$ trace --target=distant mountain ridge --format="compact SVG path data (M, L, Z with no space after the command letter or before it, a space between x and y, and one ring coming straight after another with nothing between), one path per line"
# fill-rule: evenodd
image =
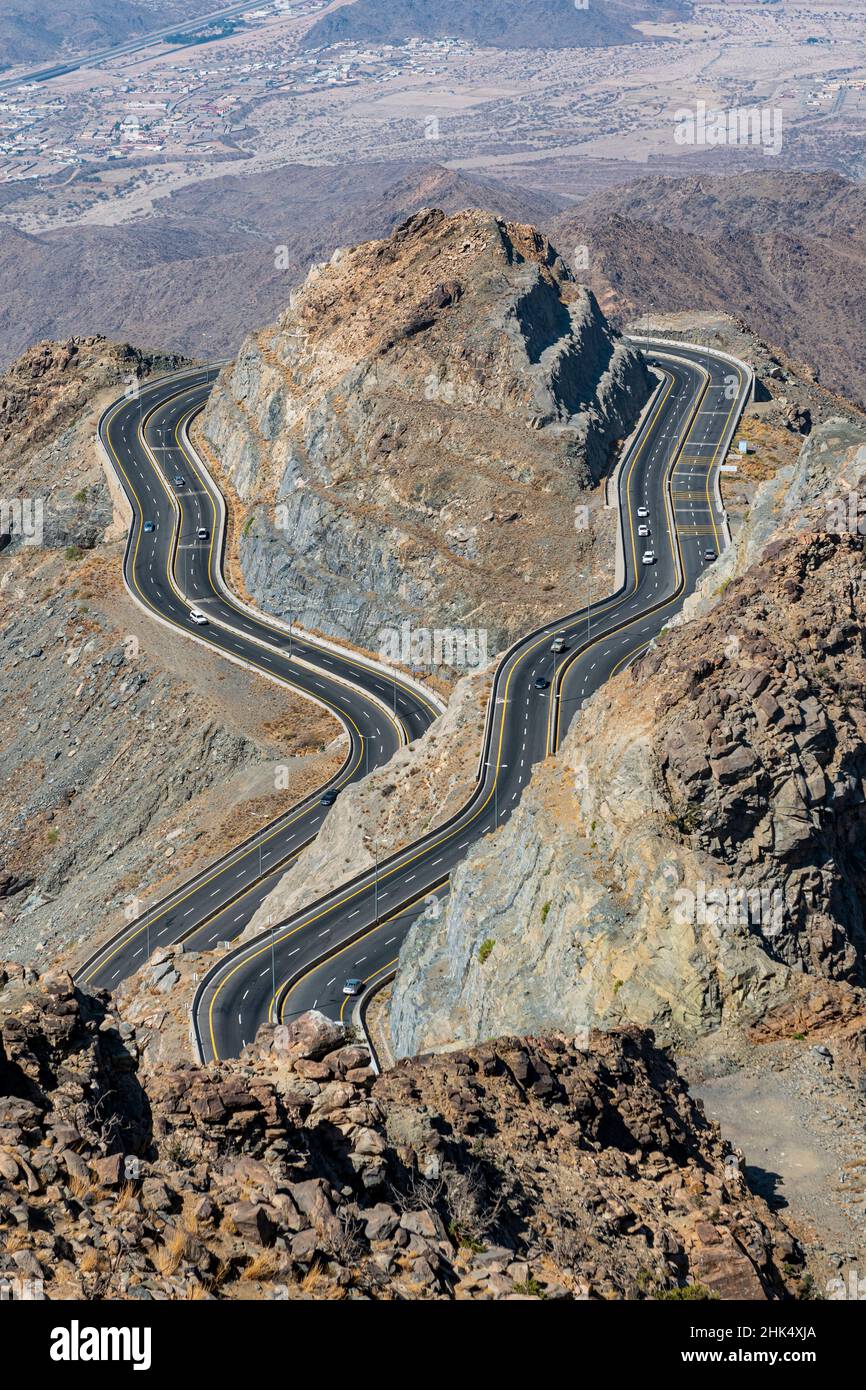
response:
M412 37L434 38L455 37L484 46L507 48L550 48L606 46L640 41L643 37L633 26L644 21L668 21L688 17L692 6L684 0L607 0L602 4L592 0L582 8L568 0L537 0L531 5L524 0L355 0L351 3L324 15L304 36L303 47L326 47L342 41L360 41L401 43Z
M288 288L303 277L312 262L329 257L336 246L387 235L412 212L433 204L451 212L470 207L491 208L517 223L548 221L563 209L563 200L492 180L476 180L436 164L406 161L337 167L291 166L250 176L231 175L199 183L158 201L153 215L130 224L77 227L32 236L0 223L0 369L37 340L95 332L207 357L233 354L247 331L274 318L285 304ZM274 264L280 248L280 269Z
M741 317L763 338L809 364L824 384L862 405L866 400L866 190L834 173L769 173L724 177L650 178L597 195L553 220L551 235L566 260L571 260L576 246L586 245L589 269L579 273L593 288L606 313L620 324L638 312L720 309Z
M173 23L195 18L198 13L218 8L218 0L155 0L61 0L41 7L44 13L27 0L0 0L0 72L4 67L67 56L123 42Z
M575 206L539 191L492 179L478 179L433 163L384 161L344 167L291 166L271 171L206 180L158 201L152 215L130 224L71 228L32 236L0 223L0 369L37 340L100 333L200 356L231 356L250 328L274 320L285 302L287 288L303 279L310 264L329 258L334 248L388 235L410 214L430 205L452 212L474 207L493 211L509 221L535 224L548 232L563 257L594 290L607 316L620 326L638 312L718 309L745 319L762 337L812 366L824 384L858 402L866 401L866 198L863 187L836 174L764 172L733 177L649 178L598 194ZM576 247L587 246L589 269L583 271Z

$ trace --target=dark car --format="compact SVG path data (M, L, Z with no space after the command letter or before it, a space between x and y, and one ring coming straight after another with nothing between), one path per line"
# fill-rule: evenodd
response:
M534 683L535 689L540 691L547 689L549 685L549 681L544 677L538 676Z
M321 805L330 807L334 804L337 798L337 792L333 790L327 790L321 795L320 800Z
M152 533L155 529L155 524L151 521L145 521L143 528L144 532L148 533Z
M174 480L175 486L179 488L185 486L185 478L181 475L175 475Z

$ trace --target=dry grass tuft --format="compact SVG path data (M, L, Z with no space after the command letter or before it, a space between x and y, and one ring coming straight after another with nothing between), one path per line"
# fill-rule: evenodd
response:
M279 1252L267 1249L262 1251L253 1258L240 1275L242 1281L269 1281L273 1279L281 1272L281 1258Z

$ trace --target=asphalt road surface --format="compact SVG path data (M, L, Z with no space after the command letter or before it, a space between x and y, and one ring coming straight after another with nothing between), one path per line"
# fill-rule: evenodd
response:
M0 81L0 90L12 88L28 82L43 82L88 67L97 66L106 61L134 53L159 43L169 35L194 31L211 22L237 17L254 8L252 0L208 12L196 19L179 20L175 23L131 38L116 45L89 52L45 67L24 72Z
M237 1053L265 1020L285 1021L312 1007L343 1018L349 1005L342 989L347 978L359 978L365 991L392 975L405 931L422 911L439 912L450 873L475 842L504 822L517 804L535 763L555 751L581 704L646 648L675 614L725 543L726 531L714 484L751 387L750 374L729 360L695 348L643 343L650 362L664 375L662 384L621 465L618 481L624 581L610 598L580 608L580 581L576 580L575 611L520 640L500 661L492 693L477 786L467 805L444 826L226 956L200 982L193 1005L193 1024L201 1056L207 1060ZM559 634L566 650L550 649ZM647 549L654 553L654 563L643 563Z
M184 940L190 949L211 949L238 936L288 865L317 834L329 808L321 802L322 791L336 791L388 761L398 747L420 736L440 711L440 704L413 684L361 660L250 612L234 599L221 580L224 513L218 492L186 439L185 427L208 397L216 372L212 370L176 375L145 387L106 410L99 425L100 439L129 499L133 517L124 563L124 578L131 593L149 614L224 656L323 704L340 719L349 736L346 762L332 781L143 914L131 902L128 922L83 964L76 977L90 988L112 988L142 964L154 949ZM206 615L207 625L197 625L189 615L194 608Z

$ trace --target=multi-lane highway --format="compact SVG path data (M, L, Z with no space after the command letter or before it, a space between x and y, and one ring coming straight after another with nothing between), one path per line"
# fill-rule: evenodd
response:
M224 955L199 984L193 1006L194 1030L203 1059L235 1054L266 1019L285 1020L313 1006L337 1016L345 1012L344 980L356 976L369 988L392 974L405 931L422 910L438 910L451 872L477 839L503 824L519 800L534 764L555 751L580 706L611 676L644 651L677 610L725 542L726 530L715 481L751 387L751 374L739 362L693 347L648 342L641 344L660 378L658 390L620 465L617 482L621 529L620 586L607 599L581 607L520 640L498 662L475 789L466 806L445 825L256 939ZM133 517L124 570L127 586L152 614L221 652L324 703L338 713L349 733L350 751L336 783L342 785L387 760L399 743L421 734L438 711L432 696L412 682L254 613L228 593L221 570L224 511L220 495L189 442L185 429L211 389L212 371L165 380L114 406L101 421L100 438L130 500ZM129 925L87 962L78 976L87 984L110 987L141 964L153 947L182 939L189 947L207 949L236 937L288 863L316 835L326 810L317 794ZM189 614L193 605L208 616L208 626L196 626Z
M134 37L115 45L101 48L57 63L50 66L21 72L0 81L0 90L12 88L28 82L44 82L89 67L96 67L107 61L135 53L159 43L168 36L181 33L188 34L208 24L241 16L253 8L249 0L242 3L208 11L196 18L188 18Z
M183 940L192 948L207 949L237 937L293 858L315 837L328 810L320 799L389 760L396 748L421 735L442 709L437 697L396 673L255 613L232 595L221 576L226 516L221 496L185 436L188 423L207 399L216 373L214 369L177 375L141 388L113 405L100 420L99 439L126 492L133 516L123 566L128 591L149 615L226 657L330 709L340 720L349 736L345 763L331 782L128 924L84 963L77 975L87 986L112 988L141 965L153 949ZM207 617L206 625L192 620L193 609Z
M611 676L643 651L675 613L725 542L725 526L714 482L751 387L750 373L740 364L694 349L646 344L650 360L663 376L657 395L621 465L618 482L622 535L623 584L607 599L577 610L519 641L499 662L491 698L477 786L467 805L450 822L242 948L226 956L201 982L194 1001L194 1024L203 1058L236 1053L265 1019L284 1021L311 1007L342 1016L348 1004L341 988L349 976L372 986L392 973L402 940L411 922L447 889L449 874L479 837L491 832L510 815L529 779L534 764L556 750L579 706ZM557 635L563 639L564 651L553 651ZM643 563L646 551L654 552L654 563Z

